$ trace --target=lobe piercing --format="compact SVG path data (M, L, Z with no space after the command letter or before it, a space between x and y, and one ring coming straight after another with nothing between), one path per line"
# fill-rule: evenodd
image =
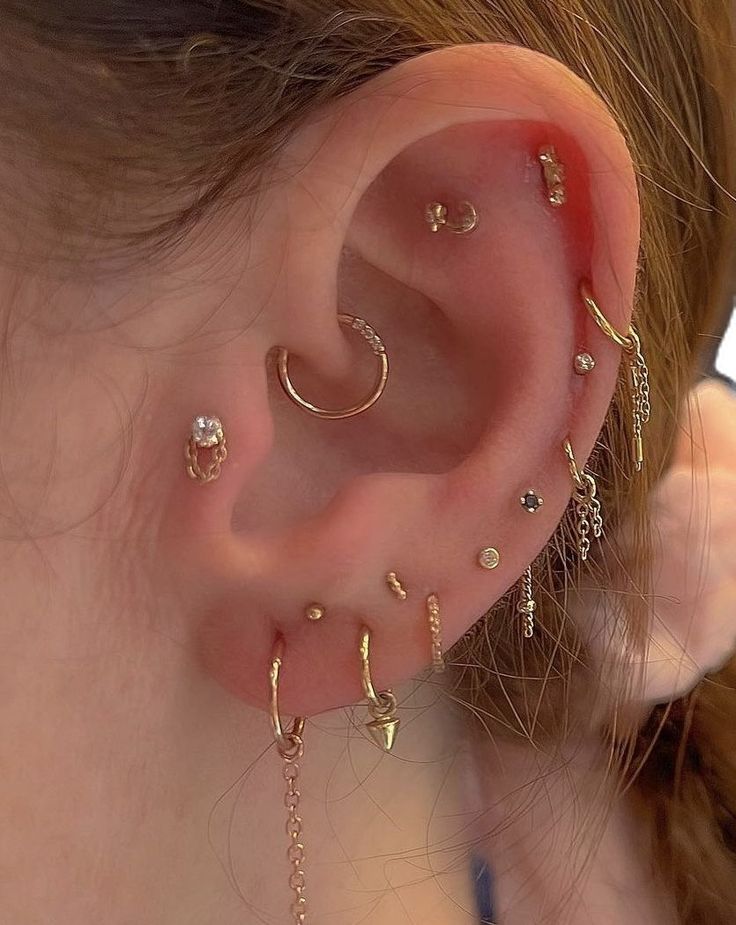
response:
M482 549L479 553L477 561L480 566L481 567L488 570L494 570L500 565L500 554L497 549L491 547Z
M479 220L476 208L469 201L462 201L459 206L464 210L459 222L452 222L448 220L448 210L446 205L438 202L433 202L427 205L425 211L425 219L429 224L433 233L437 232L443 227L455 234L467 234L476 228Z
M534 489L530 489L520 498L520 502L523 508L528 512L533 514L537 512L544 503L544 498L538 495Z
M443 654L441 617L439 599L434 592L427 597L426 604L431 636L432 660L433 668L435 672L439 673L444 671L446 667Z
M306 608L305 615L308 620L315 622L320 621L325 615L326 611L324 606L320 604L312 604Z
M369 703L369 712L373 719L365 725L377 745L387 752L391 751L394 746L400 722L397 712L396 698L391 690L376 692L371 676L370 659L371 631L365 626L361 633L359 650L361 665L361 679L364 695Z
M408 595L401 582L398 578L396 572L389 572L386 576L386 581L391 592L395 594L398 599L402 601L406 600Z
M190 478L203 484L209 483L219 478L222 465L227 458L228 452L223 426L219 418L215 416L200 414L193 419L190 436L185 446L185 458L187 462L187 473ZM211 457L209 463L203 467L199 461L199 450L211 450Z
M548 192L548 200L553 207L557 208L563 206L567 201L567 193L565 184L566 174L565 166L560 160L554 146L549 145L540 149L538 157L543 169L543 173Z
M586 352L582 352L577 354L574 360L574 370L577 375L584 376L588 374L594 370L596 366L596 361L590 353Z

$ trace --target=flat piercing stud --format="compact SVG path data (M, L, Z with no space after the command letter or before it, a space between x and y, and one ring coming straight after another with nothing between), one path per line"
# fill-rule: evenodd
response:
M401 582L398 578L396 572L389 572L386 576L386 581L388 586L391 591L399 600L404 601L406 600L408 595Z
M185 458L187 462L187 473L190 478L203 484L209 483L219 478L222 465L228 457L227 443L222 423L218 416L199 414L193 420L190 435L185 447ZM208 451L210 456L208 463L204 466L200 461L200 451Z
M478 555L477 560L481 568L488 570L494 570L500 565L500 554L496 548L488 547L481 550Z
M586 352L581 352L574 357L574 370L577 375L584 376L592 372L596 367L596 361L590 353Z
M456 234L467 234L476 228L479 220L477 210L469 201L461 201L460 206L463 211L459 222L452 222L448 220L448 209L443 203L433 202L427 205L425 211L425 219L429 224L432 232L436 233L444 228Z
M566 178L566 172L564 164L560 160L554 146L548 145L540 149L538 157L543 169L544 178L548 193L548 200L553 207L558 208L564 205L567 201L567 194L565 182Z
M544 498L538 495L536 491L530 488L520 499L520 502L523 508L528 512L532 514L536 513L544 503Z
M305 613L307 619L313 622L320 621L325 616L326 610L324 606L320 604L312 604L306 608Z

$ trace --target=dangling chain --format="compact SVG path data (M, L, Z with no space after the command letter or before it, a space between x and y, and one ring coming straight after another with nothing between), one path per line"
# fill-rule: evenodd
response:
M289 879L289 885L295 895L291 907L291 912L295 925L304 925L306 918L305 875L303 868L305 853L302 835L303 831L302 820L299 813L301 795L298 786L300 769L298 761L303 754L303 742L300 736L291 734L291 747L287 750L279 746L279 752L284 761L283 776L287 785L285 797L285 804L288 814L286 830L290 838L287 854L292 870Z
M579 485L577 482L574 490L578 520L578 547L582 561L587 561L591 546L590 539L591 530L595 538L600 538L603 534L603 521L600 502L597 496L597 488L595 480L592 475L584 471L579 474Z
M642 429L650 420L651 410L649 376L649 370L642 352L640 338L632 326L629 335L631 346L627 351L629 356L633 407L633 423L634 427L633 446L636 470L641 472L643 465L643 448Z
M535 613L537 605L533 597L532 576L532 570L530 565L525 571L522 577L521 584L521 597L517 605L517 612L524 617L524 637L528 639L533 637L535 630Z

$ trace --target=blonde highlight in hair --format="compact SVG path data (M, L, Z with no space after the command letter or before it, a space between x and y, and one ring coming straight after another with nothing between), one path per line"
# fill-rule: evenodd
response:
M4 148L50 165L51 182L65 189L50 211L43 179L25 189L50 232L63 228L67 243L84 234L94 207L96 235L115 248L174 248L194 225L227 199L256 191L281 145L310 114L406 58L442 46L472 42L516 43L558 59L590 84L615 114L638 170L643 233L635 318L650 362L653 407L644 477L633 480L629 465L630 415L628 390L621 384L593 460L611 537L625 522L627 546L607 545L582 573L569 520L564 522L535 566L541 629L527 648L520 650L512 597L500 602L455 648L451 657L462 666L453 692L492 735L550 743L564 742L585 721L574 703L596 703L595 722L607 731L612 766L611 791L629 788L647 815L662 876L676 894L682 924L731 925L736 907L736 745L732 731L736 705L736 676L732 665L678 704L656 711L643 730L625 726L619 709L630 691L601 684L585 639L568 614L582 583L607 591L611 637L625 642L613 659L628 666L630 690L636 690L630 657L646 645L649 584L648 492L668 462L684 396L697 369L703 340L714 331L722 310L730 254L734 135L728 102L732 91L731 4L725 0L538 0L362 0L338 11L329 0L222 0L214 15L207 5L191 2L115 2L0 2L3 25L2 47Z

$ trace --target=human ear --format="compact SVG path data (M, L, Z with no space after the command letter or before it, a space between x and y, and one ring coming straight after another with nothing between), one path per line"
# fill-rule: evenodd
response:
M172 501L172 520L188 526L175 548L177 585L206 669L235 695L265 706L266 673L277 636L285 642L281 705L288 711L308 714L361 699L358 640L363 625L372 631L372 668L377 686L389 686L413 675L431 660L426 598L434 592L441 602L444 643L449 646L515 582L549 540L570 501L571 482L562 442L570 438L581 468L595 443L617 382L621 351L602 335L585 310L579 287L587 279L612 323L626 331L633 307L639 228L636 182L624 139L600 100L559 63L517 47L478 45L435 51L405 62L310 118L284 148L260 200L250 249L264 257L252 274L272 268L272 294L246 346L234 345L217 385L232 432L229 460L220 480L199 490L183 477ZM364 317L382 335L392 368L384 395L365 413L339 421L319 419L285 399L272 369L248 367L254 381L248 396L239 387L238 350L288 350L291 375L301 394L325 408L350 405L371 388L375 357L361 338L338 323L339 312ZM427 203L445 202L453 218L464 199L477 209L478 226L466 235L432 230L425 216ZM553 207L537 154L551 143L566 166L567 204ZM583 348L595 356L596 369L586 377L575 375L573 358ZM478 550L491 546L500 551L500 565L491 571L477 566ZM391 594L384 577L396 571L409 593L404 601ZM532 486L545 502L532 516L519 501ZM320 622L307 620L304 609L315 601L326 609Z

